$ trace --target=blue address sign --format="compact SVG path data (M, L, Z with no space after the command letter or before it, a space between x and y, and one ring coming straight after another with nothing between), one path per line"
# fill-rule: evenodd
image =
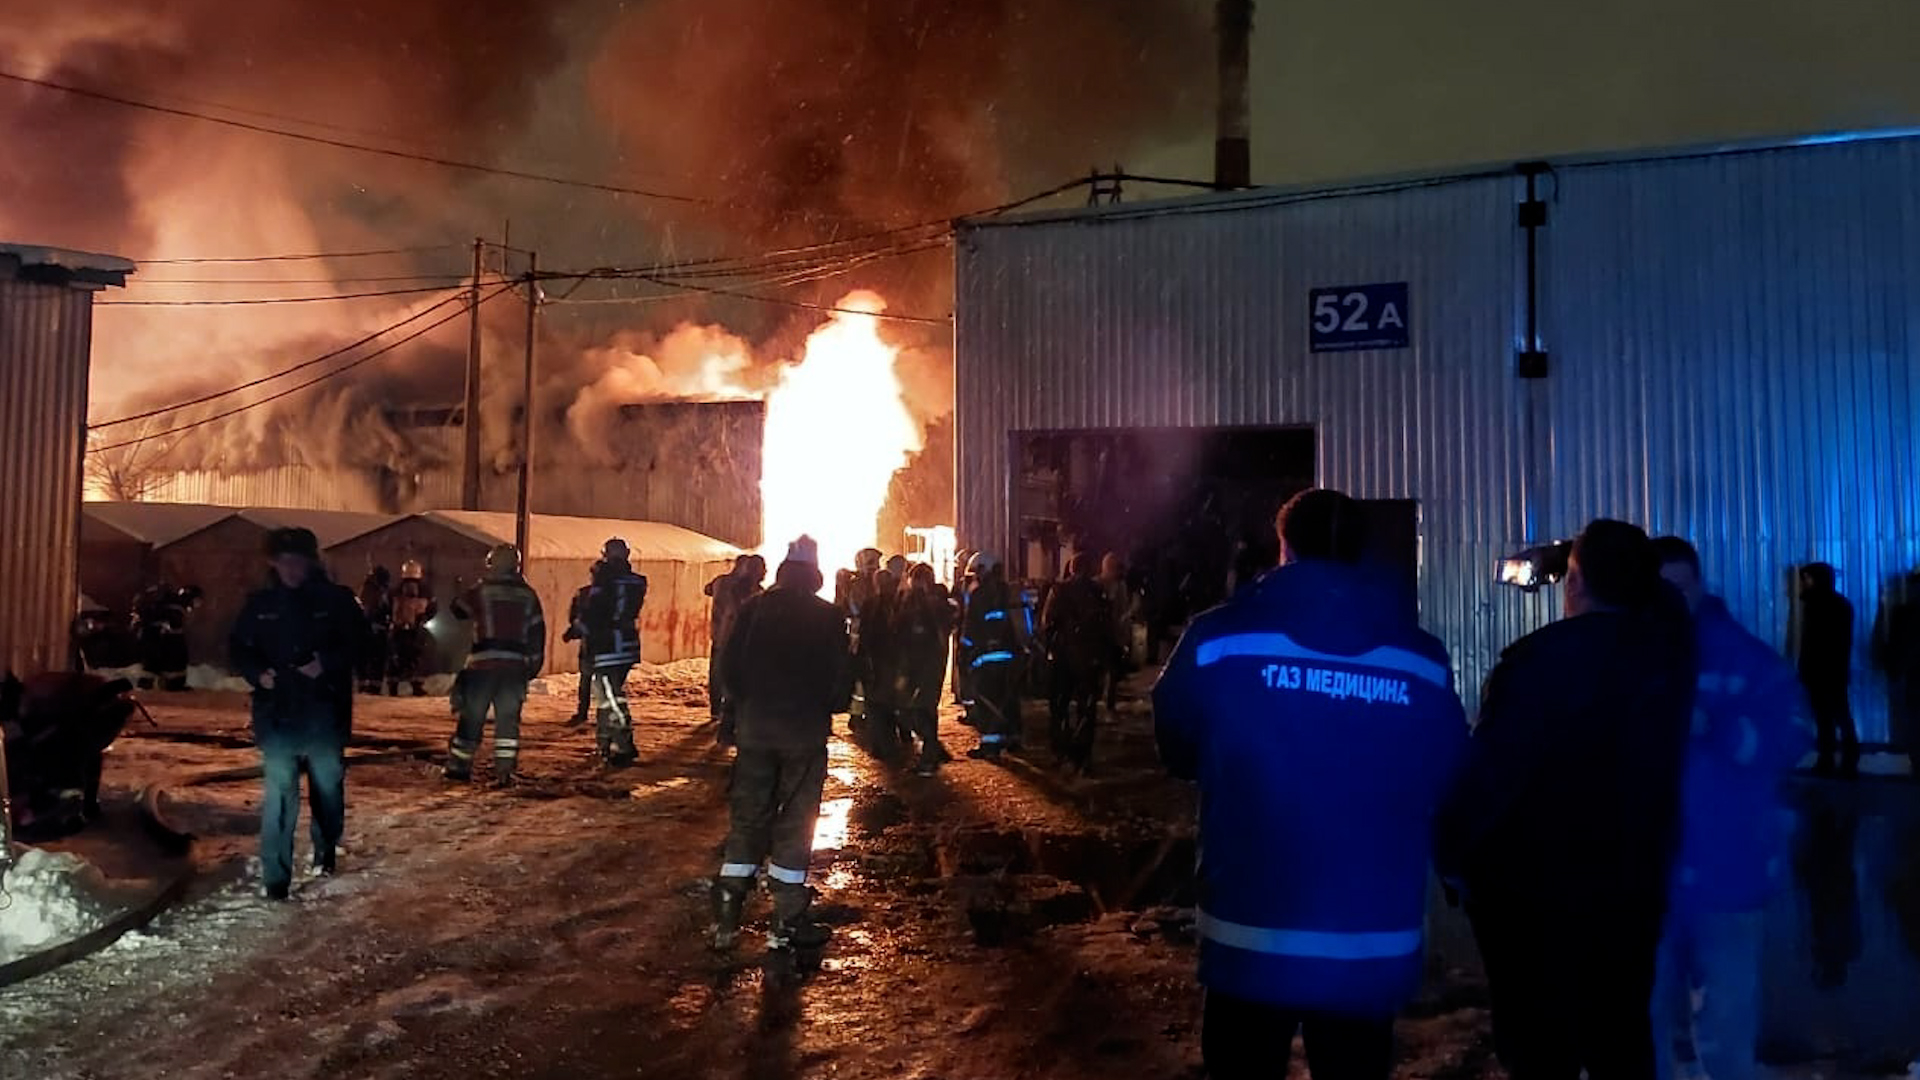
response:
M1398 349L1410 346L1409 288L1407 282L1396 282L1311 289L1309 299L1310 348L1314 353Z

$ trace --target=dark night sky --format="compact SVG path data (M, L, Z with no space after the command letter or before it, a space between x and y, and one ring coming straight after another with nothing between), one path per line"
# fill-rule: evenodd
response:
M1259 0L1254 35L1254 163L1257 182L1277 182L1377 175L1573 152L1648 148L1860 128L1920 125L1920 2L1913 0L1367 0L1312 3ZM1204 140L1164 155L1162 167L1193 174L1209 168Z

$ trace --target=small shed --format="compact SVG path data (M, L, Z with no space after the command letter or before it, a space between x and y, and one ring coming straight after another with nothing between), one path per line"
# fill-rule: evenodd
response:
M123 615L129 612L138 593L157 579L160 570L155 550L237 512L231 508L210 506L111 501L84 503L80 523L80 586L85 593L106 610Z
M322 550L388 524L394 519L387 515L274 508L253 508L223 513L205 526L155 547L155 566L158 576L174 584L199 586L204 595L189 624L188 641L192 664L227 664L227 638L248 594L265 583L264 547L268 533L280 527L307 527L315 532ZM349 585L358 586L359 575L339 574ZM173 507L173 512L185 516L185 505Z
M0 671L25 675L68 668L73 656L71 634L78 598L79 509L86 433L93 294L104 287L124 285L135 264L118 257L15 244L0 244L0 489L7 501L6 529L0 531L0 593L8 608L0 624Z
M650 581L641 627L643 659L657 664L707 655L709 604L703 587L713 577L726 571L741 550L721 541L671 524L534 514L527 563L527 578L542 600L549 628L547 673L577 671L577 648L561 641L572 596L585 583L606 539L617 536L629 542L635 569ZM434 511L403 518L327 549L328 560L345 576L346 568L355 568L355 583L371 565L396 569L405 558L419 559L443 611L461 584L476 581L484 571L485 556L493 546L514 541L515 517L501 512ZM461 662L468 641L464 626L444 615L429 626L439 646L438 663L446 670Z

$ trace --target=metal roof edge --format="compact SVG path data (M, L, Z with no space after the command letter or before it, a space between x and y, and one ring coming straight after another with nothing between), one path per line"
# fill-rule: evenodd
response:
M124 286L127 277L138 270L133 261L117 256L37 245L14 243L0 243L0 267L12 263L11 270L15 276L61 284L78 284L101 286Z
M1787 151L1818 146L1920 138L1920 127L1901 127L1861 131L1840 131L1651 148L1542 155L1505 162L1338 180L1276 185L1126 203L960 218L953 223L959 232L1073 222L1093 223L1172 214L1225 212L1327 198L1350 197L1520 175L1532 168L1563 170Z

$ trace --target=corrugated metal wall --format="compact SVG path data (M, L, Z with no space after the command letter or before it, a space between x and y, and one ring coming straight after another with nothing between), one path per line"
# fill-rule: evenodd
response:
M1012 539L1008 505L1010 432L1081 428L1311 425L1317 432L1320 482L1365 498L1414 498L1422 503L1422 618L1452 645L1463 688L1476 688L1503 646L1532 624L1540 604L1490 583L1492 564L1523 532L1519 478L1522 389L1509 375L1516 334L1519 237L1514 225L1515 181L1499 177L1348 197L1255 204L1204 201L1188 212L1112 214L1042 225L970 227L961 237L957 301L958 491L962 543L1005 547ZM1310 288L1401 281L1410 285L1412 347L1393 351L1312 354L1307 350Z
M5 528L0 530L0 668L23 674L69 667L70 629L76 613L78 525L91 332L91 292L81 289L17 280L0 280L0 490L6 501Z
M958 481L962 543L1007 544L1010 433L1050 428L1312 424L1320 435L1320 481L1364 497L1414 497L1422 504L1423 619L1451 645L1469 698L1504 644L1558 612L1552 594L1529 597L1490 584L1493 561L1517 541L1569 536L1593 516L1613 515L1693 537L1738 617L1785 650L1789 645L1791 568L1814 558L1835 563L1858 612L1855 706L1866 739L1889 736L1886 682L1869 663L1876 616L1895 579L1920 563L1920 360L1920 141L1890 140L1564 168L1540 181L1551 207L1541 257L1541 331L1553 365L1547 380L1523 383L1512 372L1523 324L1524 265L1515 213L1524 182L1503 177L1311 196L1248 196L965 228L957 255ZM1306 348L1309 288L1405 280L1411 284L1412 348L1390 352L1311 355Z
M1886 681L1871 662L1871 638L1887 589L1920 560L1920 285L1920 141L1888 140L1561 170L1548 230L1543 330L1555 364L1547 388L1554 436L1550 528L1565 534L1596 514L1618 516L1696 540L1708 576L1742 622L1784 649L1794 620L1793 570L1808 561L1832 562L1856 608L1855 706L1865 739L1881 740L1890 734Z

